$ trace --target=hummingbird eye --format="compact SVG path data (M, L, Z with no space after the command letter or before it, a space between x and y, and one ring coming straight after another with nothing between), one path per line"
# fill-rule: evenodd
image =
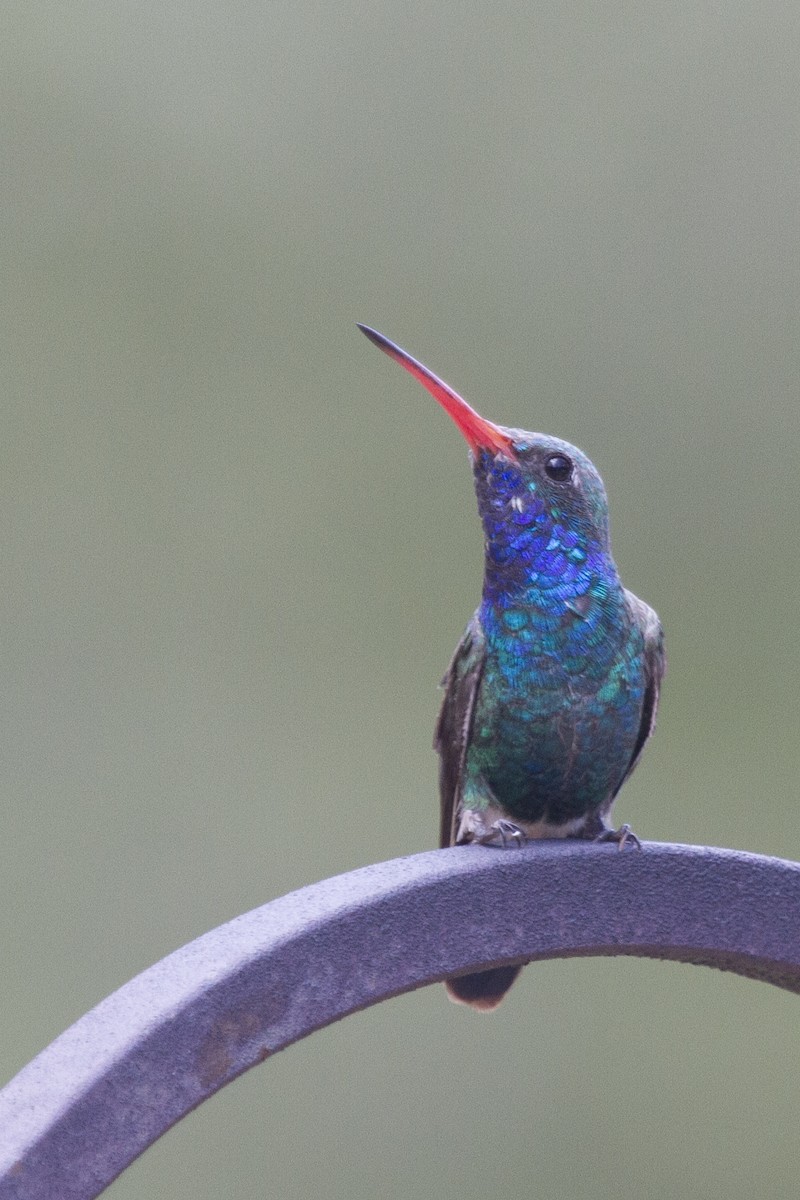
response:
M546 459L544 465L545 472L549 478L557 482L564 482L568 480L572 473L573 465L570 459L562 454L553 454Z

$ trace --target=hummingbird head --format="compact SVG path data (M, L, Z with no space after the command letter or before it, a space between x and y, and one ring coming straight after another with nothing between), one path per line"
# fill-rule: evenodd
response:
M495 452L492 448L478 447L472 450L473 467L479 510L486 526L488 520L487 535L498 536L497 520L503 521L508 512L515 514L511 522L519 526L535 523L564 525L581 535L581 540L606 548L609 540L608 503L602 479L593 464L580 449L555 436L502 427L495 427L510 439L508 451Z
M586 455L576 447L556 437L497 425L480 415L444 381L386 337L365 325L358 326L366 336L422 383L453 419L468 443L473 465L478 506L485 532L487 584L502 591L539 584L567 589L586 569L586 560L610 559L608 505L602 478Z

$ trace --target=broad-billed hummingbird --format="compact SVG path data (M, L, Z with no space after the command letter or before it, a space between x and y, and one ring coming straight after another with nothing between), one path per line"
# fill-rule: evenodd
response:
M442 380L379 332L359 324L366 336L421 382L453 419L469 445L485 542L485 566L482 599L459 644L443 680L445 692L433 743L440 756L441 846L472 842L504 847L519 845L528 838L573 837L639 843L627 824L616 830L607 822L615 796L636 765L653 728L666 661L662 629L655 611L622 586L611 552L606 491L596 468L579 449L556 437L500 426L482 417ZM485 1011L497 1007L521 967L493 968L446 981L451 998Z

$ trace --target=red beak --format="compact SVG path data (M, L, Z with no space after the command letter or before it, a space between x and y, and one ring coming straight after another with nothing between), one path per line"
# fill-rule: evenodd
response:
M495 453L501 453L512 460L516 460L512 437L497 426L481 416L460 396L443 381L405 351L383 335L368 326L358 323L358 327L376 345L417 379L449 414L462 433L472 450L487 449Z

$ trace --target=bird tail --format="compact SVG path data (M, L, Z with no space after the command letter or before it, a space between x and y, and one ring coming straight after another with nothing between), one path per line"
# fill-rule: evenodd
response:
M445 985L449 997L452 1001L472 1007L479 1011L492 1011L499 1005L521 970L521 966L495 968L446 980Z

